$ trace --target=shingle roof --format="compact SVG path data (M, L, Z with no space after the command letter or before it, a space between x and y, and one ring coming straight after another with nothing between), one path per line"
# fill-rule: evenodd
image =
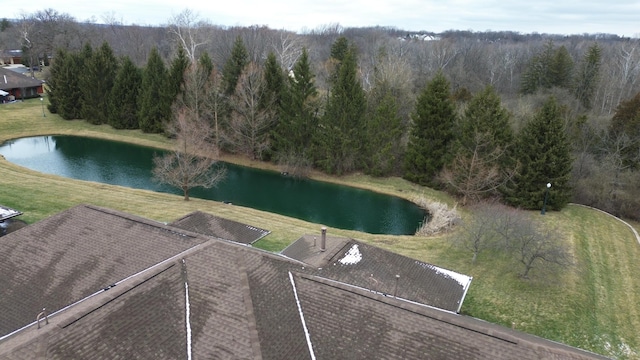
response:
M196 211L181 218L171 223L170 225L183 229L214 237L246 244L252 244L270 233L268 230L262 229L249 225L226 219L202 212Z
M22 88L37 87L42 85L42 81L21 74L14 71L10 70L0 67L0 90L8 90L18 88Z
M43 307L52 313L139 272L149 268L206 240L202 237L144 219L90 206L78 206L39 222L36 226L29 226L3 237L0 255L0 310L0 337L35 321L37 315Z
M411 302L327 277L328 272L282 256L239 244L203 236L119 212L88 206L79 206L6 236L0 243L0 317L4 333L35 319L35 313L43 302L68 305L100 283L109 284L116 278L114 287L96 292L91 296L48 317L50 323L38 330L34 324L0 340L0 359L63 359L80 358L103 359L185 359L190 348L194 359L312 359L367 359L375 358L396 359L604 359L596 355L475 319ZM376 253L367 246L358 243L364 259ZM333 264L345 254L340 250L327 264ZM16 321L5 313L18 312L22 321ZM63 289L80 296L64 296ZM35 281L43 286L24 286ZM44 275L48 281L35 280ZM26 256L33 253L33 262Z
M459 312L461 306L472 279L471 277L413 259L351 239L331 237L327 236L326 249L323 253L320 249L320 235L305 235L284 250L283 255L293 258L319 268L318 274L324 277L391 295L454 312Z

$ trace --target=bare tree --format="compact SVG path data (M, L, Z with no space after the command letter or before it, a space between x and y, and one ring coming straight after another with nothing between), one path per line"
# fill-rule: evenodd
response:
M257 159L261 158L263 153L269 146L269 131L274 123L273 113L270 104L264 104L266 93L265 95L263 84L263 73L260 67L251 62L245 69L240 78L235 92L231 99L232 112L231 119L226 135L228 140L231 145L237 152L245 154L253 159Z
M446 166L439 175L439 180L462 197L461 204L466 205L468 201L478 201L485 195L494 192L512 178L515 173L515 169L501 169L498 162L504 155L505 151L498 147L491 149L492 144L488 140L485 134L475 132L473 147L467 151L458 153L451 164Z
M207 24L199 19L198 15L189 9L185 9L179 14L173 17L169 25L169 32L174 36L176 41L185 51L188 58L190 59L191 63L195 62L197 55L196 53L198 48L207 42L203 37L201 29L207 27Z
M175 145L173 150L162 156L154 157L153 177L156 181L180 188L183 192L185 201L189 201L189 193L192 188L196 187L211 188L224 178L226 172L224 168L216 166L217 162L215 155L216 150L210 141L212 130L210 124L189 108L181 108L177 112L173 121L168 125L166 130L170 135L175 136Z
M523 278L528 279L530 271L543 262L548 271L552 265L556 265L561 267L565 267L571 263L569 252L563 243L561 233L555 229L551 228L538 229L531 221L515 229L512 247L516 258L524 267L520 275Z
M461 229L454 241L457 246L473 253L472 263L476 262L478 256L482 251L496 247L496 242L499 238L496 227L497 213L504 211L504 207L497 204L482 203L474 207L474 212L475 216L466 219L462 222Z

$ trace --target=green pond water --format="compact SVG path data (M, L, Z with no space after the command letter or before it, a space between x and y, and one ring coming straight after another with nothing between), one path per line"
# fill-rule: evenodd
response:
M317 181L289 177L276 172L222 163L228 172L226 178L213 189L194 188L189 195L193 197L228 202L230 206L239 205L297 218L331 227L354 230L375 234L391 234L396 235L413 234L427 214L424 210L404 199L360 189ZM71 136L41 136L12 140L0 145L0 152L8 161L36 171L76 179L182 195L180 190L152 181L152 156L162 154L162 150L113 141Z

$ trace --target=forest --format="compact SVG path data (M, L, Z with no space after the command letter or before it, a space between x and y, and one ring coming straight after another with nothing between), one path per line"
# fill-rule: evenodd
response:
M443 33L411 32L385 27L345 28L333 23L301 34L262 26L223 27L186 10L157 27L126 25L111 19L107 24L81 23L69 15L48 9L24 15L20 19L0 21L0 50L21 49L27 66L44 65L35 76L46 80L50 111L68 119L83 119L96 124L161 133L171 120L180 116L208 122L212 130L209 141L220 151L275 163L293 176L304 176L313 169L337 176L357 172L383 177L396 176L453 194L463 204L495 199L520 209L540 209L544 202L550 210L561 210L569 201L596 207L615 215L639 221L640 214L640 39L606 34L559 35L538 33L449 31Z

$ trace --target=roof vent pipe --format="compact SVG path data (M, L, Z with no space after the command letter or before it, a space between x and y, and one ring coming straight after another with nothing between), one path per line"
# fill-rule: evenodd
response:
M37 315L37 325L39 330L41 328L40 321L43 316L45 320L45 324L49 325L48 319L48 315L46 311L46 308L43 308L41 312Z
M326 235L327 229L326 227L322 227L321 230L321 238L320 249L323 253L326 249Z

